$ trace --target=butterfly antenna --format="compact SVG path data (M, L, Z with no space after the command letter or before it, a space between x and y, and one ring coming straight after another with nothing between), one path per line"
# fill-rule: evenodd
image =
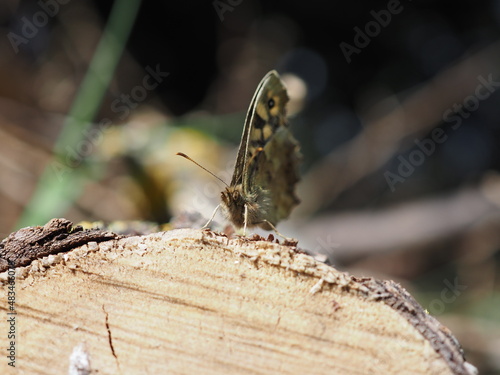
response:
M176 153L176 155L183 157L192 162L207 172L220 181L225 185L228 186L226 182L206 168L201 165L195 161L185 154L180 152Z

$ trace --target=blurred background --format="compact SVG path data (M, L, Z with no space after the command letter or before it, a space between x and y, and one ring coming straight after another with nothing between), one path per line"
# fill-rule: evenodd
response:
M484 374L500 373L500 26L500 1L365 1L349 2L232 0L181 2L124 0L86 1L52 0L30 1L5 0L0 5L0 237L24 225L43 225L54 216L80 221L171 223L166 227L201 226L217 205L223 185L199 168L174 154L181 150L229 183L246 111L256 86L267 71L277 68L287 85L291 101L288 109L293 132L300 142L304 159L298 193L302 202L278 229L300 241L298 246L355 275L392 279L404 285L429 312L449 327L465 349L466 358ZM222 230L227 223L218 215L213 226Z

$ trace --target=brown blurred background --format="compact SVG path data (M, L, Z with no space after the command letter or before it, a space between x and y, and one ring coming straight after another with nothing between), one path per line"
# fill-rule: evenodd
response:
M304 153L303 178L298 189L302 203L278 229L299 240L299 246L322 255L333 265L350 273L397 280L410 290L422 305L452 330L464 347L468 361L479 367L482 374L500 373L500 173L500 1L367 1L349 2L228 0L196 2L142 1L115 71L101 101L98 89L82 100L99 104L96 115L75 111L75 102L92 62L107 65L108 57L95 54L114 3L110 1L5 1L0 4L0 155L0 233L2 238L21 225L41 225L53 217L103 222L137 220L163 224L173 220L176 226L202 224L218 203L221 184L200 169L175 155L178 150L184 152L229 182L246 110L257 84L268 70L277 69L289 87L291 124ZM71 119L91 116L91 121L82 127ZM61 144L63 129L74 142ZM94 71L93 82L106 82ZM226 224L218 215L216 229Z

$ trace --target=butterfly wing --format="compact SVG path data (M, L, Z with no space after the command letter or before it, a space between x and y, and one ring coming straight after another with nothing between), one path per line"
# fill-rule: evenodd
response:
M258 85L250 104L246 115L244 127L240 144L236 160L236 164L230 185L233 186L240 184L247 185L243 178L248 167L247 161L251 158L251 151L249 152L248 148L249 140L255 119L255 111L258 101L262 98L263 89L268 83L272 76L278 75L275 71L268 72Z
M290 132L288 123L286 119L286 104L289 100L285 86L275 71L271 71L264 78L259 85L248 112L244 130L245 146L245 160L243 166L241 179L244 193L250 195L255 193L264 195L267 202L263 202L265 212L265 219L274 224L287 217L299 200L295 194L295 186L299 179L299 163L301 159L298 143Z
M281 220L287 218L292 210L300 201L295 193L295 186L299 179L299 165L301 160L301 156L298 143L287 128L281 127L275 133L271 139L267 142L255 163L254 168L258 171L254 174L254 183L265 191L269 201L267 207L266 220L275 225ZM267 230L266 226L262 226Z

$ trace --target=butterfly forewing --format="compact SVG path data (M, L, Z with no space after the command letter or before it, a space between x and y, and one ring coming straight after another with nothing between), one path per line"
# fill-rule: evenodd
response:
M247 162L249 157L248 152L248 142L253 121L254 121L254 114L257 102L262 94L263 89L272 75L276 75L276 71L271 71L265 75L259 84L255 92L246 115L244 127L238 152L235 167L230 185L235 186L243 182L245 169L247 166Z

